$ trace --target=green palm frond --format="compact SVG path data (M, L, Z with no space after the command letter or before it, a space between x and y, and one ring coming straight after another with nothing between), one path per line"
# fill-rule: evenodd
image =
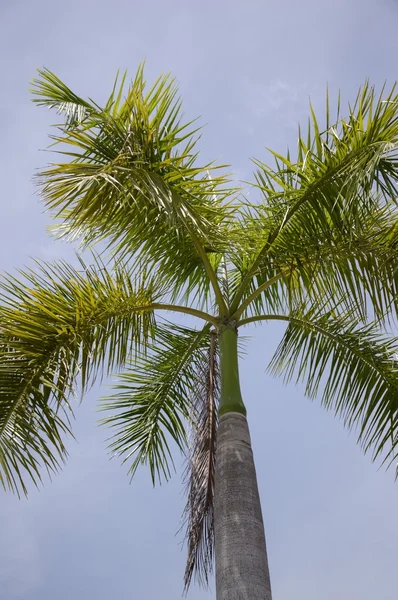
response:
M82 122L76 121L53 137L54 142L62 145L61 155L67 157L67 162L53 164L39 175L43 200L46 206L61 223L57 228L59 234L88 243L105 239L119 255L134 254L145 262L147 270L153 265L168 280L172 279L174 290L180 287L191 292L199 279L210 279L218 295L217 282L209 262L208 253L221 252L228 246L228 227L235 210L233 201L234 191L227 186L228 178L224 173L217 175L218 166L200 163L196 148L198 131L191 122L181 122L181 104L174 81L167 76L160 77L153 87L148 90L141 67L131 85L124 91L125 77L117 91L113 91L105 107L88 113ZM35 85L36 100L49 105L59 101L61 83L46 71ZM64 98L74 94L62 84ZM207 177L210 169L215 173L212 178ZM221 293L217 299L222 302Z
M186 592L189 588L194 572L199 583L207 586L213 567L214 545L214 517L213 508L214 492L216 445L218 418L218 409L220 394L220 381L219 360L216 333L213 329L210 335L210 341L207 360L199 365L200 370L197 376L197 385L191 398L192 408L192 438L185 476L188 498L185 512L187 525L187 532L188 556L184 579Z
M86 267L82 262L80 271L62 262L52 265L38 265L36 270L21 272L22 282L10 276L3 278L0 285L2 304L0 308L0 482L11 490L27 492L23 477L28 474L34 481L40 480L39 465L43 464L49 470L56 470L66 453L63 441L64 434L70 432L69 419L71 411L68 399L79 379L82 391L99 371L110 372L124 364L128 358L138 350L146 347L154 329L153 302L156 296L151 282L135 282L127 270L119 267L112 273L98 263L93 267Z
M322 388L321 402L328 409L333 409L337 415L342 417L345 425L358 431L359 440L365 452L372 449L374 458L384 455L384 460L393 461L397 454L398 438L398 363L396 353L398 338L392 338L382 333L377 323L362 325L356 321L353 315L337 315L332 311L322 312L313 307L305 312L299 311L292 315L275 317L289 322L286 332L269 366L270 371L276 375L283 374L286 381L295 380L305 382L305 392L311 398L315 398Z
M397 218L396 211L390 207L384 207L370 217L363 218L360 230L352 232L349 237L345 231L337 232L333 241L317 239L312 240L303 233L303 238L298 237L296 243L291 239L291 248L279 248L272 257L268 255L248 284L238 313L245 318L250 315L279 312L287 306L292 310L310 299L316 304L320 298L330 298L333 308L339 300L341 310L351 310L355 306L358 316L365 321L371 311L379 319L389 316L396 308L396 301L398 297L398 256L395 238Z
M371 287L376 262L376 271L380 266L379 256L372 264L367 254L357 269L352 270L357 258L361 259L361 244L370 228L372 235L377 231L378 221L382 221L384 229L388 218L391 227L397 220L396 202L398 122L398 102L394 87L386 96L377 98L374 88L365 85L347 119L338 118L337 125L331 125L329 119L330 109L327 105L326 129L322 132L313 112L313 125L306 142L300 137L297 163L274 153L275 169L257 160L256 185L263 193L263 204L256 208L251 207L251 216L246 216L243 223L248 246L254 245L250 260L244 266L241 283L232 306L237 307L251 279L258 275L265 281L279 270L288 272L291 267L296 273L300 260L310 272L318 272L317 285L326 279L346 293L354 294L358 310L363 315L367 312L363 302L367 293L375 293ZM333 280L334 269L327 271L320 269L329 259L316 263L319 247L329 253L343 242L350 253L350 261L342 261L339 281ZM381 281L382 293L373 297L375 312L382 314L390 305L396 290L389 287L388 280L385 276ZM299 290L306 287L306 277L297 277Z
M69 390L70 383L67 370L60 370L50 356L47 360L33 362L10 349L6 339L0 334L0 483L4 488L15 492L27 494L26 478L30 478L37 485L42 479L42 467L50 473L57 471L67 455L64 440L65 434L70 434L70 418L73 412L67 398L54 387L54 393L50 394L51 386L48 381L56 382L56 386Z
M123 463L129 463L129 472L132 478L140 464L148 464L153 482L169 479L174 465L169 440L173 440L181 451L185 451L187 442L186 433L186 423L191 417L191 399L199 383L198 376L201 365L206 358L210 326L207 325L200 331L174 325L170 326L158 325L155 342L149 346L148 353L137 357L129 370L121 375L115 388L115 393L102 401L101 409L114 413L101 420L102 424L109 425L114 431L110 449L116 455L123 457Z
M67 127L75 125L82 122L87 116L96 113L99 108L90 101L85 100L75 94L54 74L47 69L38 69L39 79L33 78L31 92L34 96L33 100L37 105L46 107L52 109L56 109L58 113L63 115L66 121Z

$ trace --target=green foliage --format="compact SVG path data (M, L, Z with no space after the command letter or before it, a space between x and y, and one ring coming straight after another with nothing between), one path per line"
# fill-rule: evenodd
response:
M152 305L155 295L151 282L141 283L131 278L129 272L119 267L111 274L100 262L94 267L87 267L81 262L82 272L62 262L51 265L37 265L37 270L20 272L21 281L9 276L4 278L0 285L2 303L0 310L0 482L14 491L26 491L25 472L36 482L41 478L39 467L42 463L49 470L56 470L66 453L62 435L68 433L71 408L68 398L75 388L77 377L83 392L99 371L111 372L122 365L136 350L145 348L155 326Z
M285 318L289 324L282 340L268 368L276 375L284 374L286 382L293 379L304 382L306 394L313 399L319 395L319 387L323 388L321 396L322 404L328 409L332 409L343 418L345 425L358 431L358 440L366 451L373 449L375 458L384 453L386 461L394 459L398 438L398 357L396 353L398 338L393 338L380 334L380 328L374 323L363 325L356 320L353 314L338 315L333 311L320 311L313 307L303 311L297 311Z
M306 140L299 133L297 162L272 152L276 166L272 168L257 160L256 185L263 195L263 202L257 206L250 206L245 212L243 230L246 234L248 251L244 256L240 266L242 273L241 284L234 303L235 310L243 296L257 290L274 276L280 276L290 302L300 302L309 295L315 301L326 293L333 298L337 293L343 302L348 293L361 318L366 318L368 311L366 300L371 300L371 308L379 318L389 310L397 298L397 284L395 262L396 241L392 239L396 234L397 213L396 198L398 113L395 90L380 98L367 83L359 93L354 107L350 109L348 119L341 119L337 114L337 124L331 123L329 101L326 107L326 128L322 132L313 111ZM273 305L280 294L273 294L275 289L268 288L263 298Z
M139 464L148 464L153 481L169 478L173 467L173 445L188 456L187 538L189 551L185 582L188 587L194 573L205 583L212 564L213 523L212 508L219 386L216 335L226 326L241 327L257 321L280 320L287 323L287 330L270 366L273 373L303 381L312 399L322 387L321 402L341 416L348 427L355 428L364 450L391 463L396 458L398 443L398 382L395 338L386 332L395 322L398 292L398 242L397 195L398 97L394 89L379 94L366 82L346 118L332 118L328 97L323 127L312 110L307 135L299 133L296 159L272 152L273 167L257 159L254 188L260 195L259 203L247 203L231 185L223 167L201 161L198 151L199 128L183 119L175 81L163 75L148 89L141 66L129 84L126 74L117 77L105 106L78 96L50 71L42 70L32 84L35 103L57 110L61 121L51 139L60 159L43 170L38 178L44 204L56 220L57 235L88 245L104 243L116 265L111 270L95 257L93 266L76 269L64 263L36 266L34 270L3 278L0 311L0 481L6 489L27 493L27 478L39 483L43 466L49 473L58 469L66 455L65 436L70 433L71 397L79 385L83 392L96 377L125 368L113 395L102 402L102 409L111 413L102 421L112 428L111 452L122 457L132 477ZM180 312L206 321L196 330L155 319L155 311Z
M156 342L149 346L146 353L136 356L128 371L120 375L115 394L103 400L101 408L106 411L112 411L112 415L103 419L102 423L111 427L114 431L114 438L110 446L112 452L123 457L123 462L130 462L129 471L131 478L140 464L148 464L153 482L171 477L171 469L174 465L168 439L174 440L180 450L185 451L187 447L186 425L191 419L191 401L195 394L195 390L200 384L201 366L206 357L206 349L209 344L209 325L198 331L173 324L172 328L168 325L158 325L156 332Z
M35 102L65 111L72 116L52 139L57 146L61 144L60 156L66 157L66 162L54 164L38 176L45 205L61 223L55 228L59 235L82 240L85 245L105 239L119 257L138 254L146 269L155 268L171 284L174 294L181 289L194 290L206 276L206 269L203 263L208 253L221 252L229 246L228 224L235 210L232 202L235 191L225 186L228 181L226 174L217 174L222 167L211 164L200 164L197 150L198 130L191 122L181 122L181 106L174 80L162 75L148 91L141 66L130 86L125 90L125 75L119 84L117 79L105 107L101 108L76 96L49 71L40 71L41 79L34 81ZM216 173L209 178L209 171Z

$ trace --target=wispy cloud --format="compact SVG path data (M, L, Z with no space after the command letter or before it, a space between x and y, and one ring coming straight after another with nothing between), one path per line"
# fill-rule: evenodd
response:
M316 105L324 98L325 91L318 85L310 84L306 81L300 82L279 78L273 79L266 83L245 77L242 81L242 86L245 91L244 98L245 109L251 116L250 134L258 136L258 130L255 124L261 127L263 123L272 121L272 126L286 139L286 130L297 130L298 123L306 121L309 113L309 101Z

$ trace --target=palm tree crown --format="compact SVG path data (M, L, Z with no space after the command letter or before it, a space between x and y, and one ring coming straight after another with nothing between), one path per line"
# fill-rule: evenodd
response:
M206 583L213 559L213 505L217 415L230 410L245 414L245 407L230 372L222 368L223 359L238 374L226 340L231 333L254 322L279 320L288 324L270 365L270 371L291 380L303 380L309 397L320 395L323 405L342 417L347 427L355 427L364 450L390 464L395 458L398 440L398 377L395 340L388 331L396 315L398 291L397 160L398 130L398 97L394 88L380 95L366 82L346 118L331 115L327 98L325 123L321 127L313 111L306 136L299 131L297 157L272 153L273 167L256 160L255 186L259 202L249 204L231 183L223 166L201 163L197 147L199 132L194 122L184 123L174 80L163 75L148 89L141 66L132 82L126 88L126 75L117 78L105 107L77 96L50 71L42 70L32 87L35 103L56 109L62 116L52 139L62 161L50 165L38 175L42 199L56 221L56 235L80 242L85 248L101 241L108 251L106 260L93 253L93 264L75 268L61 261L53 264L37 263L33 269L20 272L20 277L4 276L1 283L0 330L0 480L6 490L27 493L27 478L39 483L42 467L55 472L66 457L65 434L71 433L71 396L78 386L83 391L100 374L123 370L112 395L100 403L113 434L111 449L126 461L131 477L140 464L148 464L153 481L169 478L173 466L172 441L187 457L187 532L189 553L185 581L188 586L194 572ZM187 314L197 319L197 327L185 327L166 320L176 313ZM220 384L228 391L220 398Z

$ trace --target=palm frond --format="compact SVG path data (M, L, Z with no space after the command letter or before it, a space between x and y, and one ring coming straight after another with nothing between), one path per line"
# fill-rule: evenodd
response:
M192 438L185 476L188 497L185 512L187 524L187 533L188 555L184 579L186 592L189 587L194 573L201 584L207 585L213 566L214 542L214 520L213 509L216 443L218 416L218 408L220 393L220 377L216 332L212 331L210 335L210 342L207 361L199 365L200 370L197 375L197 385L192 396Z
M64 390L71 388L66 369L60 368L51 357L46 357L41 361L32 361L11 350L6 338L0 334L0 483L3 487L17 493L27 494L26 478L30 478L37 485L42 479L41 469L44 468L49 474L58 470L68 454L64 444L64 436L70 433L70 418L73 412L65 392L65 398L59 391L63 385ZM48 380L55 382L54 391L50 399Z
M241 233L250 239L254 247L244 271L241 285L236 294L234 309L242 297L251 278L263 270L267 276L279 263L286 264L286 258L294 264L295 258L313 252L318 245L332 247L343 241L352 250L365 236L364 223L375 230L374 217L389 211L390 221L396 222L396 186L398 175L397 149L398 139L398 102L394 87L386 96L376 97L375 89L365 85L347 119L338 118L336 126L329 123L330 106L327 106L326 130L322 131L313 112L313 125L305 142L300 133L297 163L274 152L275 169L257 160L256 185L263 193L263 203L255 212L255 218L246 218L247 232ZM363 295L363 285L369 284L375 273L366 270L369 263L367 256L358 269L353 269L356 258L342 266L340 284L354 295L359 313L365 314L364 300L369 289ZM385 277L382 281L382 294L373 298L375 311L382 314L393 297ZM329 279L321 272L317 282Z
M111 415L102 419L101 424L110 426L114 431L110 445L111 453L123 457L123 463L129 463L129 473L132 478L140 464L148 464L154 484L170 477L174 464L168 440L173 440L181 451L185 450L187 441L185 430L186 420L190 418L190 399L199 383L197 375L199 367L203 363L209 335L209 325L198 331L173 324L172 328L168 326L158 325L155 342L148 347L148 353L137 357L129 370L121 375L116 385L114 394L102 400L101 410L112 411Z
M286 382L294 379L305 382L305 392L312 399L318 394L319 388L323 388L321 399L323 405L342 417L345 425L358 430L358 439L365 452L373 448L373 459L383 455L385 460L392 461L397 454L398 438L398 365L396 351L398 340L383 334L377 323L362 325L350 314L339 315L332 311L323 312L313 308L306 311L298 311L292 315L280 318L289 322L286 332L269 366L270 371L274 374L283 374Z
M98 107L91 102L78 96L60 80L57 76L47 69L38 69L39 78L33 78L31 92L34 97L33 102L40 106L45 106L51 109L56 109L58 113L63 115L65 119L67 128L84 121L87 116L94 114L98 111Z
M336 233L333 240L325 240L302 231L302 238L298 235L283 246L278 245L277 249L263 260L247 286L240 309L240 314L245 316L275 312L279 312L287 307L291 310L310 300L315 303L328 297L331 301L331 306L335 306L339 299L342 309L350 311L355 307L359 318L365 321L372 312L378 319L388 318L396 309L396 300L398 296L398 257L396 239L397 211L391 206L386 206L374 212L372 216L364 216L356 231L348 232L344 230Z
M71 413L69 398L79 379L82 391L100 371L110 372L124 364L130 355L145 348L154 330L154 319L152 305L155 294L151 282L136 282L121 266L112 273L99 263L92 268L81 263L82 272L64 263L50 264L38 264L36 270L20 272L22 282L10 276L3 278L0 285L2 303L0 307L0 482L15 492L26 492L25 475L37 483L40 479L39 466L43 465L50 471L56 471L65 456L64 435L70 432L69 420Z
M174 81L167 76L160 77L153 87L147 92L142 66L131 84L124 93L125 77L118 92L113 91L105 107L89 113L82 123L76 122L51 138L63 147L59 154L67 157L67 161L51 165L40 174L39 180L45 205L61 223L57 228L59 235L72 239L79 239L85 244L105 239L119 256L124 255L140 257L150 270L151 265L165 278L173 281L174 290L180 287L191 292L198 280L213 278L213 287L217 287L214 272L210 267L208 253L223 250L228 244L227 230L235 208L232 202L235 191L227 186L228 178L223 172L217 175L221 167L210 164L200 164L196 148L199 132L192 122L181 122L181 105ZM59 79L52 83L52 74L44 72L44 81L35 83L40 102L51 105L59 95ZM215 172L209 180L209 169Z

